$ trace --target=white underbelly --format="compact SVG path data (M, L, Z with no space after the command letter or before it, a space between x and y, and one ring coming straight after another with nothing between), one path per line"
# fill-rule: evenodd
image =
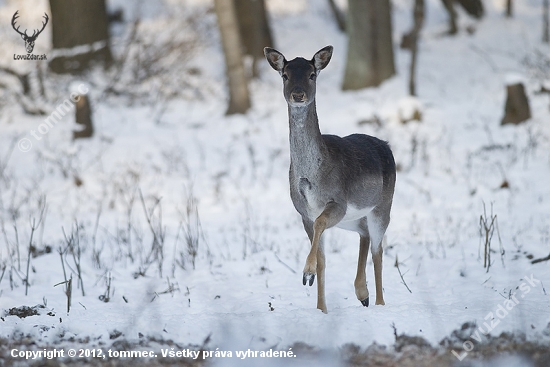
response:
M353 206L349 205L347 207L346 213L340 222L335 226L345 229L353 230L357 226L356 222L362 218L366 217L375 207L367 207L359 209ZM316 206L308 205L308 214L309 218L313 221L323 212L325 206Z
M339 228L356 232L358 232L362 229L360 228L361 218L367 217L367 214L371 212L374 207L370 207L359 209L348 205L347 211L344 218L335 226Z
M374 207L356 208L352 205L348 205L347 208L346 213L344 217L341 221L341 222L356 221L364 217L374 209Z

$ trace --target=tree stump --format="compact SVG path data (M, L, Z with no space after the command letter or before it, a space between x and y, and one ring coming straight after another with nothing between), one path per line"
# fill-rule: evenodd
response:
M505 115L501 121L501 125L508 124L518 124L532 117L531 116L529 102L522 83L507 85L507 97L505 107Z
M73 131L73 139L86 138L92 137L94 132L91 115L91 108L89 100L87 95L79 95L75 104L76 108L75 113L76 123L83 126L83 130Z

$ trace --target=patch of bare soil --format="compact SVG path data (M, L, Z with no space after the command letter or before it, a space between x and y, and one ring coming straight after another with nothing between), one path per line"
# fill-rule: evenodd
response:
M471 338L477 328L476 324L470 322L462 325L460 329L453 331L450 336L443 339L437 346L433 346L422 337L403 334L398 335L394 328L395 342L391 347L382 346L375 343L364 349L354 345L347 345L342 348L341 356L348 366L391 367L415 367L419 366L432 367L499 367L507 363L506 366L530 367L550 367L550 346L549 339L545 342L526 341L525 335L508 333L503 333L496 337L489 335L483 335L480 343ZM550 333L550 323L546 330Z
M529 341L522 335L503 333L496 337L486 335L481 343L474 343L471 338L471 331L475 329L475 323L465 323L462 328L454 331L437 345L432 345L422 337L395 333L395 342L390 347L374 343L367 347L350 344L345 345L337 350L322 350L300 342L289 346L297 357L279 360L282 366L321 366L380 367L496 367L504 366L533 367L550 367L550 338L543 341ZM113 367L172 366L200 367L213 365L217 358L197 359L186 357L170 358L161 356L161 350L181 351L186 350L202 353L203 350L216 350L215 346L209 345L209 338L201 345L181 345L170 340L163 340L142 336L140 342L130 342L117 336L114 341L107 342L87 339L79 340L72 339L62 340L54 345L46 345L36 342L27 336L20 336L15 339L0 339L0 367L37 366L55 367L68 366L109 366ZM10 355L13 349L36 351L58 349L98 348L115 351L139 351L152 350L159 355L155 358L63 358L28 360ZM233 353L231 364L237 366L243 362ZM258 358L253 361L259 365L268 362Z
M420 344L413 340L409 340L402 343L399 349L396 344L393 348L374 344L364 349L354 345L347 345L342 348L342 358L348 366L391 367L416 367L420 366L429 367L500 367L506 362L506 366L529 367L550 367L550 345L544 345L526 341L521 342L510 340L506 334L492 339L489 343L477 345L467 355L462 348L458 349L439 347L424 344L425 340ZM453 354L453 349L458 355Z
M41 314L47 308L43 305L37 305L32 307L26 306L14 307L10 309L4 313L4 317L7 316L16 316L20 318L25 318L27 317ZM54 313L50 311L47 315L54 316L56 315Z

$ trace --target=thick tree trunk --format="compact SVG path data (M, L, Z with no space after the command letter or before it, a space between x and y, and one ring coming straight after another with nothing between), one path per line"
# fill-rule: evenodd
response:
M345 90L352 89L359 89L371 86L375 86L379 84L376 76L375 55L373 51L375 43L375 33L369 19L369 13L370 9L369 2L353 0L349 0L348 16L347 21L348 43L347 61L342 89Z
M216 11L226 65L226 73L228 78L229 92L229 105L226 114L244 113L249 109L250 105L249 95L246 76L245 77L242 55L242 45L239 32L239 28L233 0L215 0L214 2Z
M425 11L425 7L424 0L415 0L413 15L414 21L414 26L410 33L411 41L411 60L410 69L409 88L409 92L411 96L416 96L416 69L418 49L418 43L419 35L423 25L424 21Z
M550 24L549 26L550 21L549 16L550 18L549 11L549 0L544 0L543 3L543 42L546 43L550 43Z
M335 20L340 31L345 32L346 32L346 22L345 17L342 11L339 9L334 0L328 0L332 12Z
M513 4L512 0L506 0L506 17L512 17L513 15Z
M257 70L256 65L259 60L264 61L263 48L267 46L274 47L272 36L268 20L267 12L264 0L234 0L237 17L243 50L244 53L253 57L253 76L257 76Z
M379 83L395 75L394 52L393 48L392 25L392 12L390 0L377 0L376 2L377 6L375 10L377 14L376 15L378 26L375 34L380 38L377 45L377 52L379 56L378 70L379 72Z
M66 51L51 60L49 65L52 71L59 73L78 73L89 67L92 62L98 61L107 66L112 62L112 57L109 44L109 25L105 0L50 0L50 5L52 17L52 40L54 52L60 49ZM74 48L77 46L84 46L79 50Z
M359 0L349 0L347 27L348 33L348 51L346 69L342 89L347 90L359 89L378 85L383 81L395 74L395 68L393 50L390 0L373 0L369 1Z

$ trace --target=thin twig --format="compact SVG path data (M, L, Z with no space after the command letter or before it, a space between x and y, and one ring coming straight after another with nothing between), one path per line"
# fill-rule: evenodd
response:
M67 283L67 279L65 267L64 265L63 254L64 251L60 248L58 250L60 257L62 265L63 272L64 278L65 283Z
M488 276L490 277L486 279L481 285L485 284L486 282L490 280L492 276Z
M25 284L25 296L28 296L29 276L30 261L32 249L32 243L33 237L36 227L35 228L36 222L34 218L31 223L31 233L29 242L28 253Z
M96 237L100 219L102 212L102 203L100 203L96 217L93 234L92 238L92 242L95 250L96 241Z
M162 278L162 268L164 256L164 248L165 230L163 230L162 221L162 209L160 206L161 198L157 198L155 203L152 207L148 213L141 189L139 189L139 194L142 205L146 219L153 237L153 242L150 253L146 256L146 265L148 265L152 262L151 257L155 255L154 259L158 261L158 266L159 274ZM157 206L160 207L158 217L158 228L159 229L155 230L152 219Z
M19 240L18 232L16 222L14 222L14 226L15 242L17 254L18 267L18 271L22 271L21 270L20 251Z
M72 273L71 276L67 284L67 288L66 292L67 298L67 314L69 314L71 305L72 291Z
M66 243L67 241L67 249L70 249L76 268L76 272L78 276L78 283L81 287L82 295L85 296L83 281L81 270L80 262L80 256L81 252L80 247L79 240L78 223L76 223L76 240L75 237L75 233L71 231L71 236L69 240L62 226L62 230ZM75 249L75 241L76 243L76 250ZM78 250L77 254L74 253Z
M13 138L10 145L4 157L0 163L0 178L4 177L4 173L16 145L17 139Z
M480 217L479 221L480 229L480 239L484 236L484 268L487 268L486 272L488 272L491 265L491 244L495 229L496 229L499 242L500 251L502 263L504 267L504 256L505 252L503 247L498 225L497 215L493 215L493 205L491 202L491 207L490 218L487 217L485 203L483 203L484 213Z
M2 271L2 274L0 276L0 285L1 283L1 282L4 276L7 266L7 265L4 264Z
M531 263L534 264L550 260L550 253L549 255L543 258L540 258L532 260Z
M67 297L67 313L69 313L71 304L71 300L72 286L71 287L72 281L72 273L71 275L71 279L63 281L56 284L53 286L55 287L59 285L65 285L65 293Z
M38 223L36 223L36 219L34 217L31 221L31 233L29 242L28 253L26 273L25 286L25 295L28 295L29 279L29 275L30 263L32 248L32 244L34 233L43 220L46 207L46 201L39 201L40 209L40 213Z
M394 266L396 267L398 271L403 283L409 292L412 293L412 292L404 280L403 275L400 270L399 265L398 258L396 254L396 258Z
M288 265L281 260L276 253L274 254L278 261L291 271L292 273L296 274L297 272Z

